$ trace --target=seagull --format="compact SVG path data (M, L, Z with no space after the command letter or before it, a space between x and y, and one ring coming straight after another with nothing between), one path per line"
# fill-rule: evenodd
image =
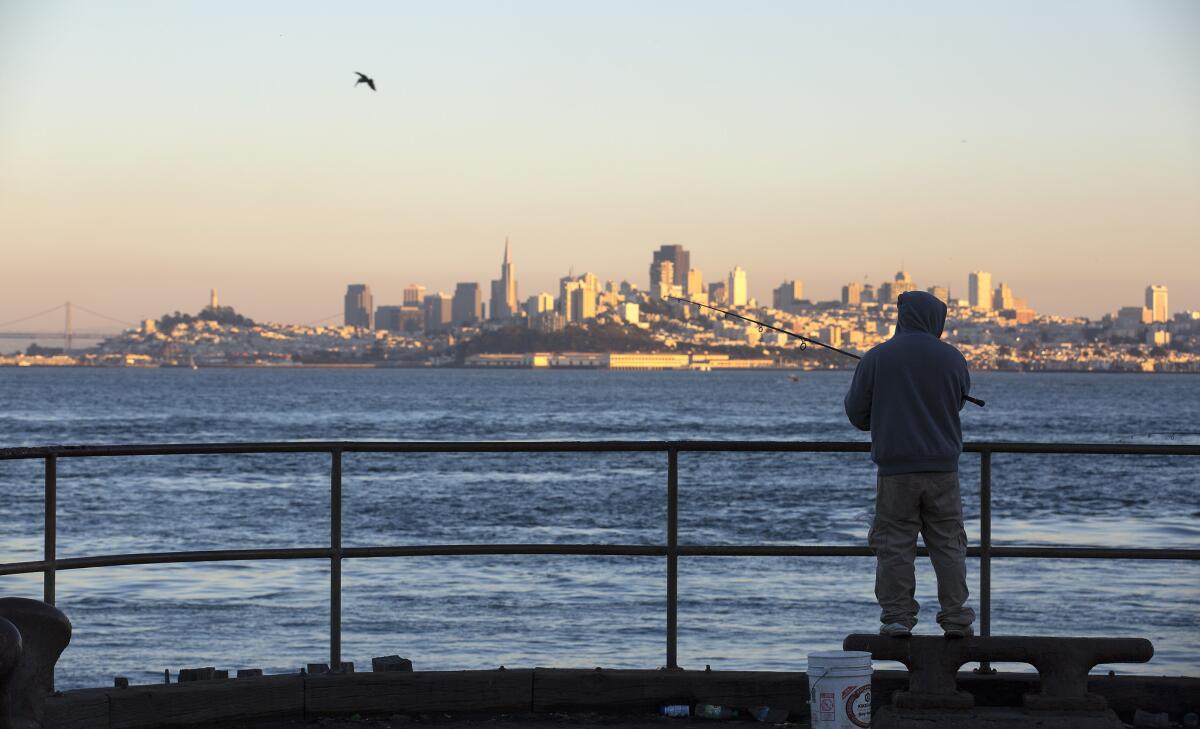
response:
M355 86L361 83L365 83L373 90L371 91L376 91L374 80L370 78L364 74L360 72L355 72L360 78L355 82Z

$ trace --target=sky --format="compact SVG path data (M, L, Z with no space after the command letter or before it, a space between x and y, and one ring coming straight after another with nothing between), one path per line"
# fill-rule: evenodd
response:
M347 283L368 283L378 304L399 303L406 283L452 293L455 282L498 278L505 236L511 238L521 298L551 290L570 269L647 286L651 252L662 244L683 244L706 281L720 281L736 264L747 270L751 295L765 302L780 281L800 278L810 299L836 298L847 281L889 281L902 266L921 287L938 284L965 298L969 271L985 269L1040 312L1097 317L1124 305L1139 305L1150 282L1169 286L1171 310L1200 309L1200 4L1188 0L947 2L357 2L84 2L0 0L0 323L70 301L130 323L173 310L198 311L214 286L225 303L259 320L304 323L339 313ZM356 70L374 77L378 93L354 84ZM101 329L110 324L78 314L79 327Z

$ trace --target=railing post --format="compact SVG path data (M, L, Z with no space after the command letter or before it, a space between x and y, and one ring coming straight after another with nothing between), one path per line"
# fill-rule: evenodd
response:
M330 580L330 669L335 671L341 668L341 609L342 511L342 451L334 448L331 452L330 513L330 543L331 547Z
M669 670L677 669L677 614L678 592L678 450L671 445L668 450L667 527L667 648L666 667Z
M56 525L57 479L56 456L50 455L45 458L44 530L44 560L46 564L43 576L44 602L51 606L55 604L56 594Z
M48 455L45 459L44 488L44 556L45 568L43 574L43 599L46 604L54 607L56 599L56 521L57 499L57 463L55 455ZM52 692L54 688L54 667L51 665L49 687Z
M991 450L982 450L980 457L980 597L979 634L983 636L990 636L991 599ZM977 673L994 673L989 661L980 661Z

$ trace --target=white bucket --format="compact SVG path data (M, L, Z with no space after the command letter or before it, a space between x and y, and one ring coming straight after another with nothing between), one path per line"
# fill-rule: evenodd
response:
M873 671L870 652L862 651L828 651L808 654L808 678L810 697L812 729L864 729L871 726L871 679Z

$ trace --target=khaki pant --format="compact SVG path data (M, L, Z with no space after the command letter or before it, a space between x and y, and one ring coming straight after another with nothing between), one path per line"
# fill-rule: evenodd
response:
M877 557L875 593L882 610L881 619L882 624L899 623L911 628L916 624L919 605L914 598L916 545L918 533L922 535L937 577L940 610L936 619L941 626L970 626L975 618L974 611L965 605L969 594L966 581L966 540L957 472L930 472L878 476L874 519L868 538L870 547Z

